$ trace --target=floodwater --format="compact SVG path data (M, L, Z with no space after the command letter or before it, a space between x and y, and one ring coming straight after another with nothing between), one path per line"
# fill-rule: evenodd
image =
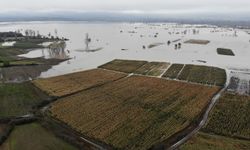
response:
M229 74L230 79L230 83L227 89L230 92L237 93L241 95L250 95L250 73L248 72L232 71Z
M77 22L22 22L18 23L0 23L0 31L14 31L20 29L31 29L39 32L43 35L47 35L50 33L55 36L56 36L55 28L57 31L57 36L68 38L67 45L64 53L62 54L73 59L55 66L51 69L41 74L41 77L48 77L95 68L100 65L115 59L130 59L154 61L161 61L173 63L198 64L203 65L215 66L227 69L236 70L250 70L250 35L246 31L237 29L237 30L229 28L217 28L213 26L189 25L172 24L156 23L152 24L136 23L99 23ZM44 56L46 58L55 57L55 55L51 55L48 49L38 49L21 56L23 56L31 58ZM232 49L236 56L230 56L218 55L216 49L218 48L227 48ZM192 44L184 43L184 42L190 39L207 40L211 41L206 45ZM175 49L175 44L181 43L181 48ZM91 40L86 43L86 34ZM151 48L148 48L149 45L157 45ZM168 41L173 41L169 46L167 43ZM194 34L194 29L197 32Z
M1 46L6 47L12 46L17 42L14 41L12 42L5 42L1 44Z

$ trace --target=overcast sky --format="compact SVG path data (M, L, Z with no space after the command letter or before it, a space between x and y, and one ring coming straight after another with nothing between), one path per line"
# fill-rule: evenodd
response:
M221 12L225 13L230 12L250 12L250 0L0 0L0 12L17 11L107 11L112 12L135 13L177 13L200 12Z

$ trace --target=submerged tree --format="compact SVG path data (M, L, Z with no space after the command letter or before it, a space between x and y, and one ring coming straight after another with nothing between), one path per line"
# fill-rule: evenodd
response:
M90 49L89 48L89 44L91 41L91 37L90 39L88 33L86 33L85 42L86 46L86 50Z
M178 44L175 44L175 49L178 49Z
M180 49L182 45L181 43L178 43L178 48Z
M168 41L167 44L170 45L171 43L171 41Z

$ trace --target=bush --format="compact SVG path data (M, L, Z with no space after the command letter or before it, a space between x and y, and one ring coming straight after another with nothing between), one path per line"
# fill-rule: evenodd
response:
M3 67L9 67L10 66L10 62L8 61L3 61Z

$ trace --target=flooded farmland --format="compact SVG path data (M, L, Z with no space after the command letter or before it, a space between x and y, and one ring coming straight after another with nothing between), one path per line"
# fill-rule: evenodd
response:
M239 72L231 71L230 74L230 83L227 89L230 92L237 93L241 95L250 95L250 73L246 72Z
M156 23L152 24L136 23L103 23L73 22L29 22L24 23L2 23L0 26L0 31L12 31L30 29L38 31L44 35L50 34L54 36L63 37L70 39L66 43L66 47L64 53L53 53L48 49L38 49L21 56L30 58L41 57L50 58L70 56L71 59L53 67L47 71L42 73L40 77L48 77L60 75L68 73L91 69L101 65L114 59L128 59L154 61L160 61L173 63L192 64L205 65L225 68L250 69L250 41L250 35L244 30L229 28L222 28L214 26L204 25L192 25L170 24ZM234 52L235 56L217 55L217 48L226 48L230 49Z

